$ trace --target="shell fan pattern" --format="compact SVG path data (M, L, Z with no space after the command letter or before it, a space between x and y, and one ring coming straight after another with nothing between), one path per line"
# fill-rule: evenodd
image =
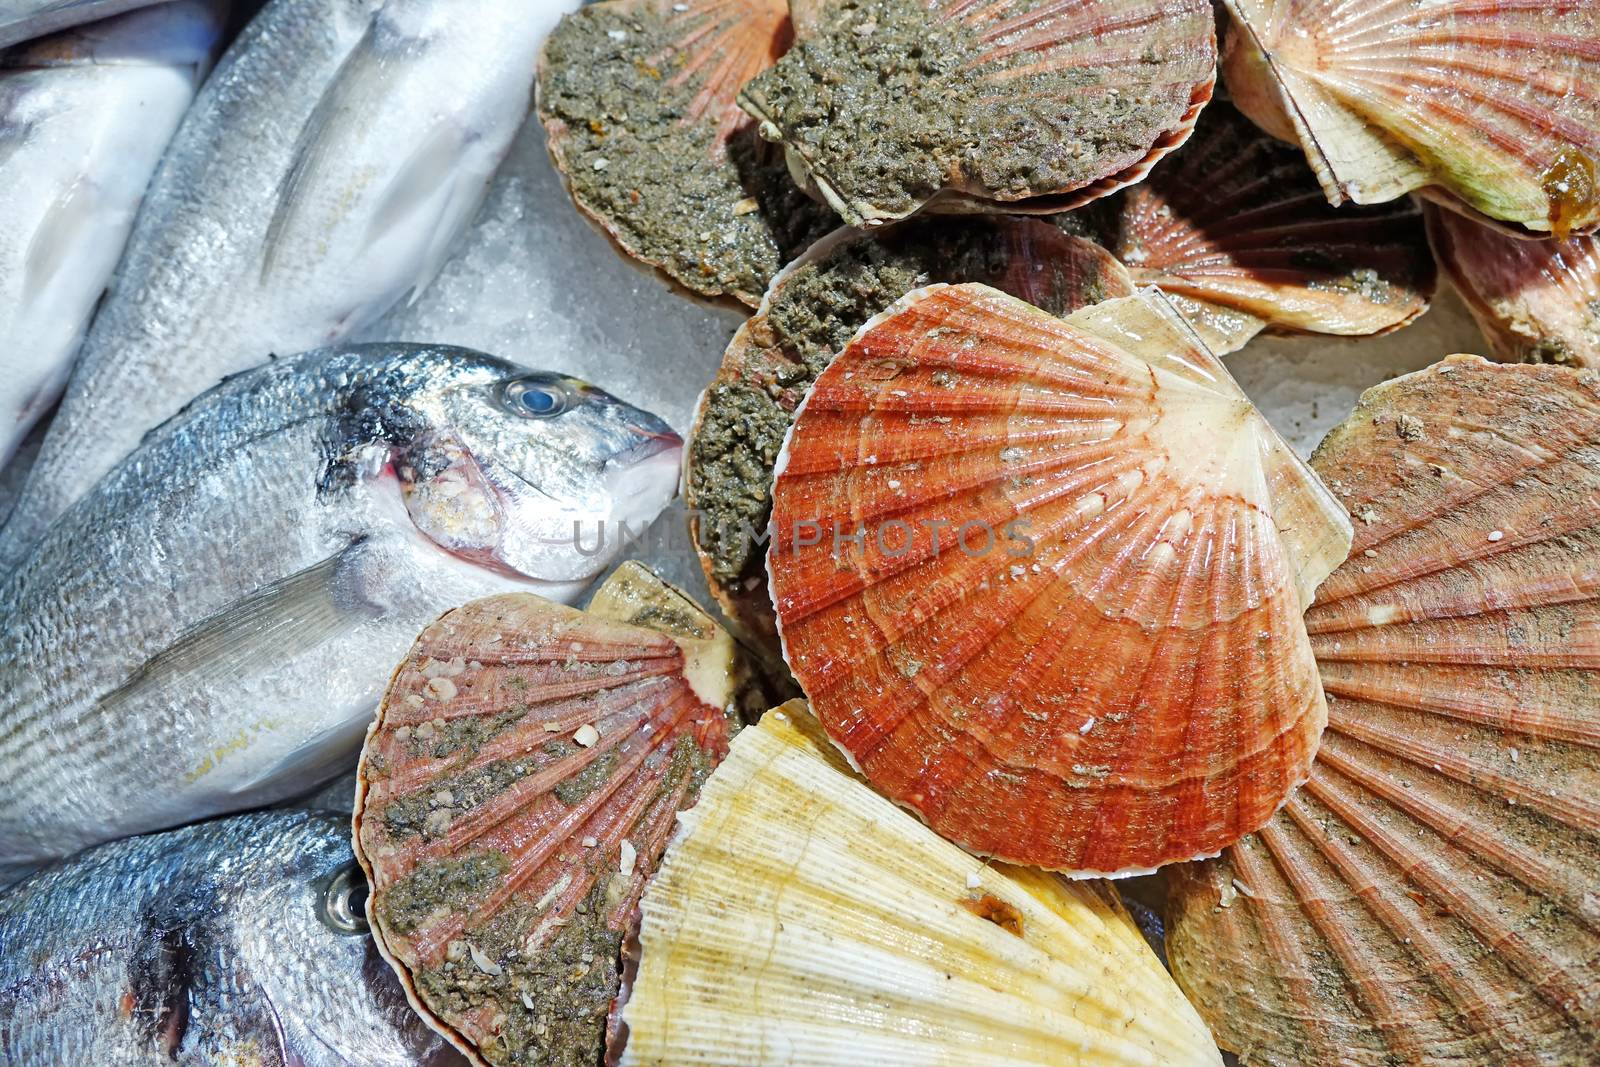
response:
M1039 871L988 865L939 838L871 789L848 768L801 702L792 702L739 735L673 842L642 902L639 973L622 1013L628 1037L620 1060L624 1067L742 1067L783 1062L791 1067L1211 1067L1222 1062L1204 1025L1173 984L1110 888L1099 882L1071 882Z
M1428 232L1439 262L1481 328L1495 355L1502 360L1553 363L1600 369L1600 239L1591 236L1538 240L1518 239L1460 214L1430 206L1428 210Z
M1343 509L1270 428L1178 314L1154 290L1092 306L1062 320L982 285L919 289L870 322L819 377L800 410L778 463L768 564L786 660L829 734L877 788L963 847L1008 861L1082 873L1131 873L1216 852L1264 823L1307 776L1326 713L1301 615L1321 579L1345 558L1351 530Z
M784 675L759 534L768 527L773 467L796 407L816 376L867 320L912 290L933 282L980 281L1059 315L1111 297L1131 295L1135 288L1126 270L1104 249L1039 220L988 216L919 218L875 231L841 229L815 245L777 277L756 314L735 334L697 412L686 464L685 498L701 519L692 532L709 587L749 645L762 651Z
M1226 102L1212 102L1204 112L1189 143L1155 166L1147 180L1059 221L1067 227L1082 227L1127 265L1136 283L1160 287L1219 356L1240 348L1257 332L1368 335L1386 333L1410 323L1427 309L1437 280L1418 209L1408 198L1373 207L1331 208L1299 151L1264 134Z
M1370 390L1353 416L1328 436L1311 463L1357 517L1353 555L1324 585L1306 619L1329 700L1329 725L1310 780L1269 824L1213 861L1172 871L1168 949L1175 974L1220 1040L1250 1064L1589 1064L1600 1060L1600 637L1600 379L1593 372L1456 357Z
M603 0L566 16L547 42L540 63L538 105L553 157L577 205L635 259L660 269L691 292L710 297L728 296L753 306L781 266L837 224L830 212L805 196L790 180L781 154L757 138L754 124L733 102L740 86L783 54L792 36L784 0L697 0L692 6L667 0Z
M1141 179L1156 160L1183 143L1214 87L1216 50L1213 13L1207 0L1082 0L1072 5L1031 0L851 0L835 4L801 4L802 35L785 57L742 89L738 103L761 122L762 136L782 142L796 177L852 225L879 224L920 210L1056 212L1070 209Z
M1600 227L1600 189L1595 168L1600 157L1600 8L1587 0L1508 2L1501 0L1222 0L1233 17L1223 68L1232 99L1265 130L1301 146L1331 203L1383 204L1413 191L1521 234L1566 236Z
M731 640L691 602L634 563L615 572L583 613L525 593L490 597L449 612L422 634L392 680L362 754L356 811L355 849L370 878L373 933L422 1017L478 1064L599 1062L621 979L619 952L632 913L682 810L692 804L737 725L732 703L740 675Z

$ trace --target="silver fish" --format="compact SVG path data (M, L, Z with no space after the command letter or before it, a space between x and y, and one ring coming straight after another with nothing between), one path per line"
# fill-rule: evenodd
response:
M151 1064L248 1064L299 1067L441 1065L458 1061L412 1011L365 929L365 879L351 854L349 819L324 813L273 812L245 815L100 846L15 886L0 901L0 1061L12 1067L116 1067Z
M154 4L159 0L0 0L0 47L35 39L95 20L108 18L117 14Z
M528 108L538 45L558 0L387 0L378 11L373 0L273 0L230 47L184 121L146 198L107 301L93 323L34 471L0 538L0 560L14 561L50 522L138 443L140 436L220 377L255 365L270 355L338 342L426 283L475 209Z
M574 379L520 368L468 350L359 344L277 361L227 381L161 428L59 521L0 589L0 864L16 869L106 840L285 799L331 777L354 752L388 676L424 624L468 599L516 588L570 601L617 554L619 525L641 530L675 494L681 441L661 420ZM454 689L444 676L434 692L444 715Z
M176 0L44 39L0 57L0 466L5 466L30 428L57 399L90 318L121 253L149 179L210 64L223 25L219 3Z

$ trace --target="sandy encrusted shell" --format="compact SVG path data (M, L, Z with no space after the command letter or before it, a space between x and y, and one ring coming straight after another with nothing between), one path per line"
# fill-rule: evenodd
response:
M1439 261L1500 359L1600 368L1600 238L1575 236L1564 241L1518 239L1460 214L1429 205L1428 232Z
M707 296L730 296L753 306L780 267L837 223L831 213L802 194L788 178L782 154L757 138L754 125L733 103L740 86L783 54L792 38L784 0L604 0L566 16L548 40L540 62L538 110L548 132L550 151L577 205L633 257L664 272L692 292Z
M1381 204L1414 191L1516 229L1560 236L1600 227L1600 194L1594 166L1600 152L1600 10L1593 3L1496 0L1223 0L1233 18L1223 70L1234 100L1266 130L1301 145L1331 203Z
M424 1019L477 1063L593 1063L599 1060L620 978L618 951L643 885L655 869L679 811L690 806L737 724L731 706L739 671L731 641L701 610L637 564L627 564L606 582L584 613L525 593L481 599L448 613L424 631L391 682L362 754L355 815L355 848L373 886L369 908L374 936Z
M641 959L635 988L622 1013L628 1036L621 1062L627 1067L789 1065L793 1067L1065 1067L1184 1067L1222 1062L1207 1031L1172 983L1108 885L1068 881L1037 871L988 865L942 840L872 790L850 771L801 702L792 702L741 734L689 813L642 902Z
M1308 774L1326 712L1301 614L1321 579L1344 559L1351 531L1343 509L1268 426L1217 360L1155 290L1093 306L1062 320L982 285L920 289L868 324L820 376L799 411L778 464L768 565L786 660L829 733L878 788L962 846L1013 862L1076 872L1128 873L1216 852L1264 823Z
M698 518L692 530L710 588L746 640L781 665L764 564L764 534L769 516L772 469L797 404L818 373L863 323L909 291L935 281L985 282L1056 314L1065 314L1105 298L1129 295L1135 289L1125 269L1102 248L1037 220L985 216L920 218L877 231L840 230L820 242L776 278L758 311L736 334L698 408L686 462L685 499Z
M922 208L956 211L1062 211L1141 179L1155 161L1182 143L1212 92L1215 76L1215 32L1210 4L1202 0L1081 0L1071 5L1025 0L853 0L847 3L801 5L806 33L778 63L745 86L738 103L761 121L762 136L782 141L796 175L853 226L902 218Z
M1063 221L1086 226L1128 267L1136 282L1161 287L1217 355L1235 351L1259 331L1353 335L1381 334L1408 324L1427 309L1437 278L1418 209L1408 198L1376 207L1331 208L1299 151L1264 134L1230 105L1219 101L1208 106L1188 144L1155 167L1146 180Z
M1168 948L1174 972L1224 1044L1249 1064L1592 1064L1600 1058L1600 624L1600 377L1563 368L1500 365L1460 355L1369 391L1354 415L1329 435L1311 463L1357 517L1353 555L1324 585L1306 620L1329 699L1329 723L1311 780L1268 825L1213 862L1173 869Z

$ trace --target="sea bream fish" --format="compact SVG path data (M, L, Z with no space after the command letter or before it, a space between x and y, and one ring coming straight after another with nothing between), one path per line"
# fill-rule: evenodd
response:
M285 811L249 814L104 845L38 874L0 896L0 1061L12 1067L125 1067L173 1063L313 1067L440 1067L460 1062L409 1008L399 985L374 946L365 920L366 883L351 851L349 819L335 814Z
M154 4L159 0L0 0L0 47L39 38L76 26Z
M539 44L563 0L386 0L272 0L231 46L191 107L149 191L108 297L94 320L35 468L0 538L0 561L15 561L47 525L138 443L141 436L220 378L281 354L339 342L427 283L471 217L529 107Z
M57 400L89 320L121 254L145 188L210 63L222 28L222 4L200 0L177 0L62 33L0 55L0 466L6 465L35 421Z
M157 431L52 527L0 589L0 866L16 870L113 838L270 803L305 791L341 770L354 754L382 688L420 630L444 611L474 598L517 588L568 602L617 555L621 526L641 531L675 495L681 441L664 422L578 380L521 368L470 350L407 345L354 345L273 362L223 383ZM442 676L430 692L447 716L452 683Z

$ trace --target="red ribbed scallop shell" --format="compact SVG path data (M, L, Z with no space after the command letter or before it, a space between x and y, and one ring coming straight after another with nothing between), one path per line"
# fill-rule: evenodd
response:
M730 668L716 664L728 641L698 609L639 567L619 569L585 613L525 593L478 600L445 615L422 634L390 684L362 754L355 818L355 848L369 876L373 933L423 1017L477 1063L599 1062L619 981L618 953L630 916L674 828L676 813L692 804L706 775L725 753L733 724Z
M792 186L780 155L760 143L750 120L734 102L741 85L785 53L792 35L784 0L604 0L566 16L547 42L540 61L539 108L553 158L578 206L634 258L662 270L691 291L708 296L728 295L755 306L772 274L837 222Z
M1517 228L1562 236L1600 226L1600 190L1596 187L1595 160L1600 159L1600 6L1580 0L1223 0L1235 20L1224 68L1232 96L1266 131L1299 141L1331 202L1382 203L1414 190Z
M702 516L691 528L709 588L747 643L758 648L782 671L760 534L768 525L772 468L795 409L816 375L861 325L912 289L936 281L982 281L1060 315L1106 298L1131 295L1135 288L1125 269L1102 246L1066 233L1042 220L985 216L920 218L872 232L844 228L817 243L776 277L758 311L735 335L698 408L686 462L684 493L689 508Z
M1428 207L1428 232L1439 260L1499 358L1509 361L1560 363L1582 367L1600 367L1600 238L1574 237L1564 241L1516 239L1455 212Z
M915 810L940 834L977 852L1056 870L1123 873L1213 853L1265 822L1307 774L1326 712L1300 615L1321 578L1344 558L1350 530L1341 508L1272 431L1179 316L1154 291L1092 306L1062 321L984 285L919 289L869 324L819 377L798 413L777 470L769 567L785 657L829 733L882 792Z
M1263 134L1229 104L1213 102L1202 117L1191 140L1145 180L1107 203L1116 210L1105 242L1138 280L1166 291L1217 354L1235 351L1258 331L1352 335L1380 334L1402 327L1426 311L1437 278L1417 207L1407 199L1372 208L1330 208L1300 152Z
M1223 1043L1251 1064L1587 1064L1600 1062L1600 535L1600 376L1556 367L1506 366L1460 355L1368 392L1354 416L1330 435L1311 462L1358 519L1351 559L1325 582L1306 620L1329 700L1329 723L1311 780L1269 824L1217 860L1173 871L1168 949L1175 973Z
M1215 86L1215 31L1211 7L1203 0L1094 0L1041 4L1030 0L862 0L848 5L801 4L803 35L777 65L753 79L739 95L740 106L761 120L763 135L784 143L793 172L853 226L901 218L918 210L1051 212L1067 210L1141 179L1154 162L1183 143Z

